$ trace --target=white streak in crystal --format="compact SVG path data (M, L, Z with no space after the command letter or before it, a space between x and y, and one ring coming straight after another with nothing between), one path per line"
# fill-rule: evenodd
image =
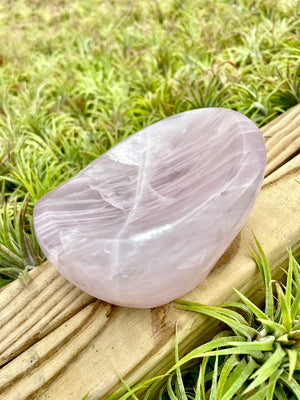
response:
M138 242L145 241L160 237L165 233L172 230L173 228L174 227L170 224L166 224L166 225L149 230L132 236L129 238L134 242Z
M130 211L125 222L121 228L118 232L113 243L112 250L111 264L110 273L110 278L114 275L119 266L119 245L120 243L118 239L122 238L122 236L133 219L141 200L146 182L147 173L147 169L149 165L150 152L149 149L150 147L149 142L148 135L145 135L144 148L144 156L139 166L137 178L137 183L136 194L133 206ZM123 152L118 152L119 156Z

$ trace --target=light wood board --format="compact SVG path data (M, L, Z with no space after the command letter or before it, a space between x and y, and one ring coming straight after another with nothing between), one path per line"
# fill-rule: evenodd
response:
M0 399L19 400L31 399L42 400L80 400L89 391L88 400L103 400L120 385L116 370L130 385L145 377L164 372L174 360L174 331L177 323L180 350L185 353L196 344L207 340L215 333L216 325L212 320L192 313L176 309L174 303L149 310L141 310L116 307L92 298L70 284L56 272L50 263L46 263L30 272L32 280L26 287L19 281L15 281L0 291L0 385ZM263 300L262 283L246 244L253 244L252 232L256 234L265 250L275 275L280 272L279 266L285 266L287 258L286 246L290 246L296 253L300 247L300 171L299 140L299 121L300 107L298 105L262 129L266 142L268 157L267 176L254 208L245 226L210 274L199 286L183 298L208 304L218 304L234 298L234 287L248 295L259 304Z

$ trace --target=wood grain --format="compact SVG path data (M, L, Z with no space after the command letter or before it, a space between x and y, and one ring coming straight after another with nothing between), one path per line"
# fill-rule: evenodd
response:
M295 155L299 154L300 144L300 104L299 106L294 107L261 129L264 137L267 151L267 159L268 159L266 171L266 176L267 176L289 160Z
M32 281L25 287L17 280L0 291L0 361L3 366L0 370L0 399L19 400L31 399L46 400L79 400L89 391L88 400L106 399L109 394L120 385L115 370L131 384L143 378L163 371L174 361L174 330L177 323L181 351L186 351L197 343L207 340L214 332L216 325L209 319L187 312L176 309L173 303L150 310L143 310L115 307L88 296L63 279L47 261L46 263L31 272ZM300 248L300 226L295 222L300 220L300 192L299 177L300 161L299 156L293 157L299 149L291 138L295 138L294 132L299 132L298 121L300 108L299 105L263 129L268 153L269 173L257 202L244 228L204 282L184 298L209 304L216 304L234 298L233 286L241 290L259 303L263 297L261 280L247 249L247 243L252 243L252 231L257 235L266 252L274 273L278 274L280 266L285 265L287 257L285 246L291 246L295 252ZM282 135L284 128L289 138L288 142ZM277 148L279 142L284 156Z
M56 272L50 263L46 262L43 266L37 268L30 273L32 280L28 286L24 286L20 281L16 281L4 288L0 293L0 302L1 306L0 315L0 365L5 364L32 344L36 342L67 320L86 305L95 300L94 299L73 286Z

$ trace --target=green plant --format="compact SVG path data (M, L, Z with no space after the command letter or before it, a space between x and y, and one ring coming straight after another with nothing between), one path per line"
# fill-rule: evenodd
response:
M32 232L32 219L28 220L26 214L30 198L26 196L23 202L12 201L5 202L3 193L2 198L2 206L0 216L0 287L5 285L9 281L19 278L26 284L29 279L28 271L35 266L40 265L43 260L43 256Z
M236 291L242 302L230 302L218 307L207 306L202 304L185 301L177 301L177 307L189 311L200 313L219 320L228 326L232 330L219 332L211 341L196 348L180 359L178 353L178 345L176 341L175 364L165 376L142 382L131 389L123 382L127 390L126 394L116 397L120 400L125 400L131 398L137 400L155 398L161 400L275 400L295 400L300 398L300 267L289 250L289 263L285 285L271 279L270 268L260 245L256 239L258 250L258 256L252 251L253 256L263 278L265 290L265 306L263 311L240 292ZM138 396L141 389L147 389L145 394ZM191 363L198 359L198 363L194 368ZM162 385L159 393L155 390ZM113 394L109 399L116 399Z

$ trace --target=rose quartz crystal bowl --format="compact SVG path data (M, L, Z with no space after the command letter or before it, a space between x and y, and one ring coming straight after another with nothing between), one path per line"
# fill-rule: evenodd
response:
M252 208L262 183L266 161L265 147L262 135L253 122L237 112L220 108L204 108L185 112L163 120L136 133L104 153L71 179L43 196L34 207L34 227L41 249L57 270L72 283L91 295L111 303L131 307L149 308L165 304L195 288L207 275L241 229Z

